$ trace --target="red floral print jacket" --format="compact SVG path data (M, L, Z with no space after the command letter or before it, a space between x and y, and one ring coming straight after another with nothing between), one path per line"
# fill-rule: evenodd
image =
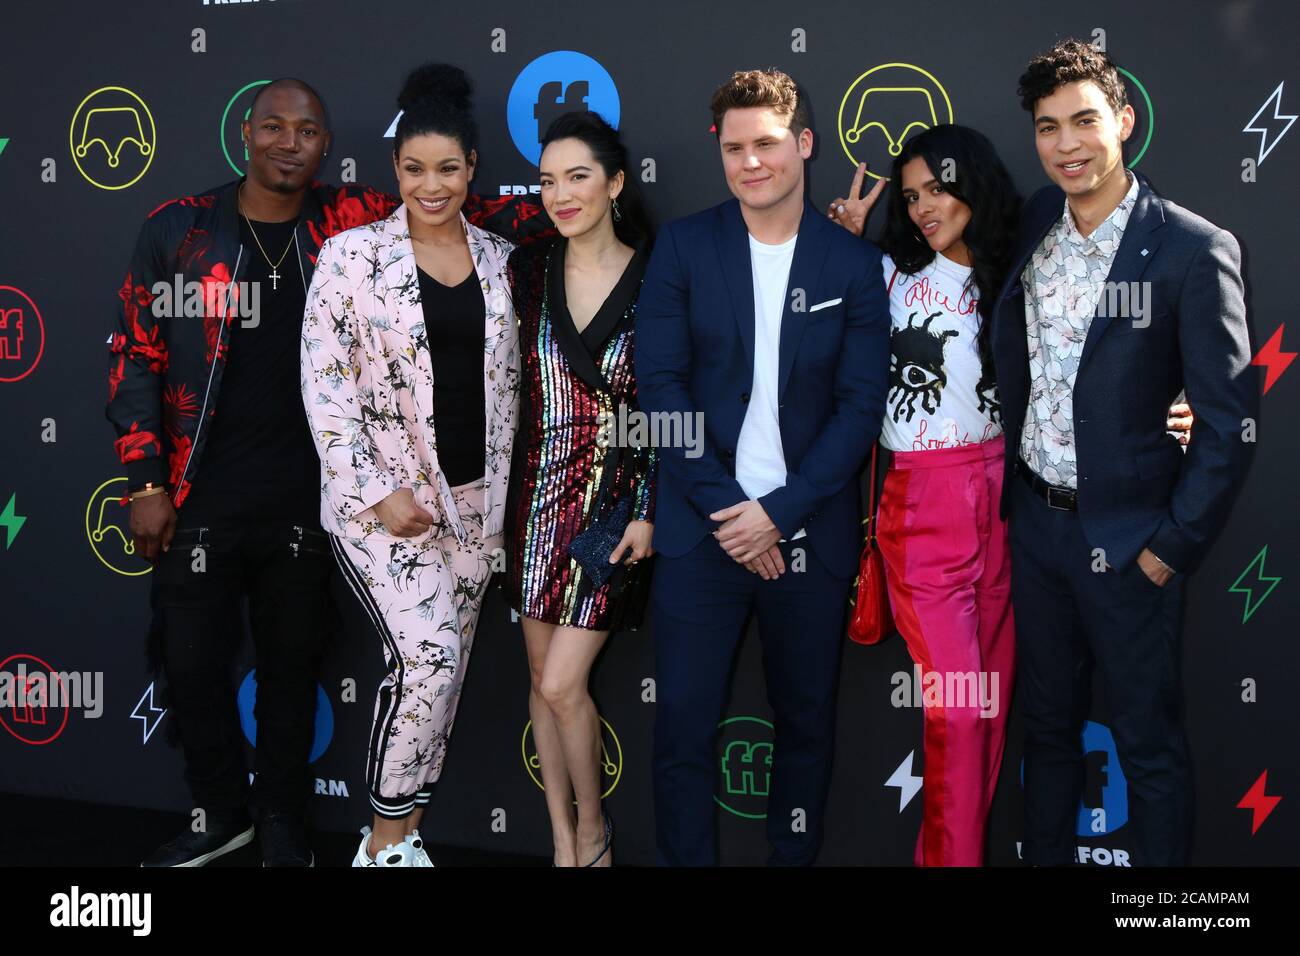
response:
M251 252L239 243L237 192L242 178L194 196L173 200L155 209L144 222L121 289L116 324L110 338L109 397L107 415L118 435L115 446L126 471L129 489L164 482L176 508L183 504L202 459L206 428L215 411L229 340L229 326L240 317L239 284L246 273ZM308 190L296 236L297 252L306 282L310 282L321 244L336 233L388 217L399 204L398 198L364 186L334 186L314 181ZM488 200L470 193L462 209L467 220L517 243L550 233L550 225L537 202L514 196Z

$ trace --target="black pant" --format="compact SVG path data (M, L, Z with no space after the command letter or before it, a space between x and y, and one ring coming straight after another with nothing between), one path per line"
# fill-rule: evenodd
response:
M776 581L766 581L731 559L711 535L683 557L658 556L652 585L657 691L654 754L654 783L658 865L709 866L718 864L715 791L719 785L718 734L736 657L751 611L757 615L768 698L774 713L774 740L766 758L755 758L753 775L764 777L762 791L767 793L767 834L772 850L768 865L811 865L821 844L834 744L836 693L851 582L831 575L804 538L779 545L787 568Z
M307 762L313 738L318 674L327 630L333 619L328 586L334 564L324 533L316 526L252 522L235 526L178 528L168 551L161 555L153 572L152 600L157 647L167 684L164 698L185 754L186 777L197 806L222 819L240 815L247 804L256 815L271 810L301 813L312 788ZM232 667L243 638L242 600L248 599L249 619L256 652L256 776L250 799Z
M1127 568L1094 571L1100 559L1084 536L1078 513L1051 508L1015 475L1010 523L1013 604L1017 639L1017 688L1027 728L1024 755L1025 821L1024 860L1041 865L1062 865L1074 861L1079 803L1086 780L1081 734L1090 709L1093 668L1098 668L1110 716L1110 728L1127 786L1130 841L1135 865L1185 865L1192 815L1192 783L1188 749L1182 724L1177 648L1185 580L1179 573L1159 588L1135 563ZM1108 783L1115 783L1116 768L1107 767Z

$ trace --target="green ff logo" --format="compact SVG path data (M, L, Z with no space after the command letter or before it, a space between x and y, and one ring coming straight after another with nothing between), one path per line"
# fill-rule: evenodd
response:
M752 717L732 717L720 723L719 760L719 793L715 795L715 801L726 810L738 816L749 819L765 819L773 761L773 725L764 719Z

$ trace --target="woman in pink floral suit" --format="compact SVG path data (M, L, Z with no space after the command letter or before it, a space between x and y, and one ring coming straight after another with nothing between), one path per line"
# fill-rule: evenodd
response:
M388 219L341 233L323 244L307 300L301 352L303 397L322 464L322 519L341 567L381 637L389 671L379 688L368 752L367 787L375 814L353 860L356 866L432 866L418 837L419 818L440 773L486 586L502 544L507 482L518 408L518 335L504 269L512 244L467 222L461 212L476 159L468 78L456 67L428 64L410 75L399 101L404 113L395 134L394 161L402 203Z

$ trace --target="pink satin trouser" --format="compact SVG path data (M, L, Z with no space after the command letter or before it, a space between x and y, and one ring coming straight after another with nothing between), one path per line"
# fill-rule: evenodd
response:
M924 728L923 820L915 852L917 866L978 866L983 864L985 830L1003 753L1014 672L1014 634L1010 586L1010 557L1006 526L998 514L1004 464L1004 439L999 437L984 443L894 454L881 497L878 536L895 623L922 675Z

